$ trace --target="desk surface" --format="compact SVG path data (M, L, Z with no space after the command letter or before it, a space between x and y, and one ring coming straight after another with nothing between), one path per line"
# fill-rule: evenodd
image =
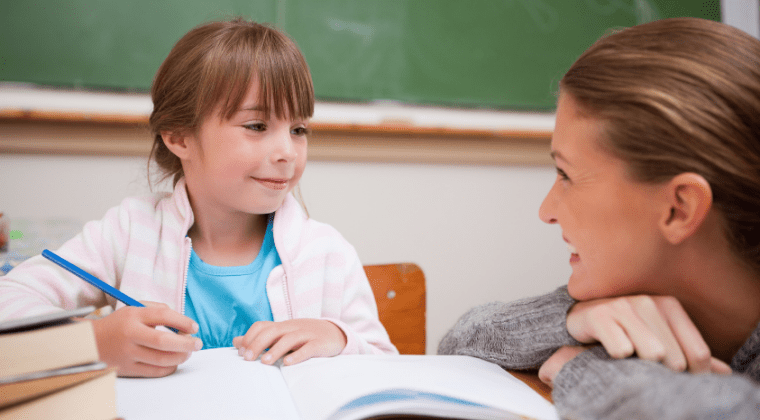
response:
M537 372L531 371L510 371L511 374L525 383L550 402L553 402L552 395L551 397L552 390L549 386L542 382L538 377Z

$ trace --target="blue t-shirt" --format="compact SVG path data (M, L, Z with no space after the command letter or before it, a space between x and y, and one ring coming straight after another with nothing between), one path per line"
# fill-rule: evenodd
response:
M224 267L213 266L202 261L193 249L190 258L185 295L185 315L197 322L199 326L199 332L193 335L202 339L204 349L232 346L232 338L245 334L255 321L272 321L273 317L266 291L266 281L271 271L282 263L275 247L272 232L272 217L270 217L265 236L259 253L254 261L246 266Z

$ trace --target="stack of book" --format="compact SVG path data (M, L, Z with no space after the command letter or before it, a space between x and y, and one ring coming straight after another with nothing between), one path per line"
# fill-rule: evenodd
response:
M0 323L0 420L13 419L113 419L117 417L115 391L116 372L100 361L91 322L73 320L92 312L94 308L89 307L71 311L62 312Z

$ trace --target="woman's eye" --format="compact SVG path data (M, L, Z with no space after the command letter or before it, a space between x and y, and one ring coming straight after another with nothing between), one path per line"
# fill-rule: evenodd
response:
M561 180L569 180L569 178L565 172L561 169L560 168L556 168L557 173Z
M266 124L258 122L257 123L245 124L243 127L250 130L257 131L265 131L266 129Z

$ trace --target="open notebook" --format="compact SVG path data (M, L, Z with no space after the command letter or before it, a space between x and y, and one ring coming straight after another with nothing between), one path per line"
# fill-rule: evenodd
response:
M466 356L370 356L364 355L317 358L294 366L282 367L244 361L233 348L198 351L172 375L164 378L148 379L119 378L116 383L118 416L131 420L165 419L169 418L200 419L214 418L239 419L328 420L366 419L399 414L438 418L499 419L519 418L558 419L555 408L535 391L494 364Z

